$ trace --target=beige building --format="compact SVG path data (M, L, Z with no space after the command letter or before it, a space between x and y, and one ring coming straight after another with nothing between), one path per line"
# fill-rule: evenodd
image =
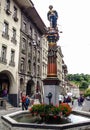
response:
M74 97L78 98L80 95L80 93L79 86L76 85L69 82L67 84L67 93L71 93L72 97Z
M63 84L62 86L63 76L62 74L63 70L62 66L63 56L62 51L60 46L57 46L57 76L60 81L59 88L59 93L62 94L64 93Z
M47 76L47 70L48 56L48 44L47 40L45 36L44 37L43 35L41 44L42 48L42 79L45 79Z
M60 46L57 46L57 76L60 81L62 81L62 62L63 56L62 51Z
M12 105L17 106L18 100L18 85L19 87L18 78L18 71L19 53L20 36L21 22L21 9L19 8L23 8L23 5L27 7L31 6L30 3L31 2L27 0L27 1L22 0L21 4L20 1L21 0L0 0L0 95L2 98L2 92L4 88L8 89L8 100Z
M63 59L62 60L62 95L66 95L67 91L67 78L66 77L68 73L68 69L66 64L65 63Z

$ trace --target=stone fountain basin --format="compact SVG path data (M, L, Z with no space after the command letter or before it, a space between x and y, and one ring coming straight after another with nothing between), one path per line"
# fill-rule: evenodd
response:
M14 119L12 118L16 116L16 117L20 115L27 114L30 112L28 111L19 111L17 112L16 112L2 116L1 118L3 125L3 129L6 130L17 130L15 129L22 130L36 130L34 129L41 130L47 130L45 129L53 130L51 129L58 130L90 130L90 114L89 112L81 111L72 111L72 114L69 116L76 115L78 116L74 118L77 118L73 120L75 121L70 123L64 124L47 124L43 123L43 124L30 123L18 122Z

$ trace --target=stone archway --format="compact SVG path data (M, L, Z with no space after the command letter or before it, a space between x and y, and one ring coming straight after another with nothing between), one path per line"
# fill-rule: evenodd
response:
M10 86L10 81L9 76L5 73L0 73L0 97L4 97L3 96L2 92L4 88L7 88L9 94Z
M34 93L34 88L35 90L34 86L35 84L33 80L29 80L27 83L26 90L26 95L29 95L31 97Z
M1 92L0 96L3 97L2 95L2 91L5 86L8 90L8 102L14 106L17 106L17 101L18 103L17 98L17 91L16 84L13 74L11 72L7 70L4 70L0 72L0 90L1 90L0 94Z

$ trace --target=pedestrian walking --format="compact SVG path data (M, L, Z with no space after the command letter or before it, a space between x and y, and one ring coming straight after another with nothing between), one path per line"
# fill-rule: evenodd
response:
M78 106L81 106L81 101L79 96L78 101Z
M74 100L73 96L71 100L72 104L73 106L74 104Z
M8 100L8 91L7 87L4 87L3 91L2 92L2 96L7 102Z
M25 101L26 109L27 111L28 109L28 105L29 107L30 101L28 94L26 97L26 103Z
M26 111L26 97L22 92L21 94L21 98L22 106L22 110L24 110L25 109Z

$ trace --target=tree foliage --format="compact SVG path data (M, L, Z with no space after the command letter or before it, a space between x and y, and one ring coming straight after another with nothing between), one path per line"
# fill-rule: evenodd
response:
M78 87L81 89L87 89L90 84L90 75L86 74L82 74L84 73L80 74L68 74L67 77L68 80L80 86Z
M85 92L85 96L90 96L90 88L87 88Z

